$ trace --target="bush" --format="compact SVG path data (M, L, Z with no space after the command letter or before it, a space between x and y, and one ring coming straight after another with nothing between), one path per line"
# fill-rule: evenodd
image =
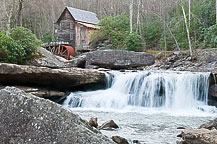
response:
M122 15L114 16L115 17L110 16L103 19L100 23L101 27L100 30L95 32L92 36L92 43L98 43L99 41L108 40L109 40L112 45L113 48L118 49L123 49L139 51L141 50L142 44L141 37L136 33L134 33L130 34L129 29L130 31L129 22L129 18L124 14L120 14Z
M10 32L9 37L10 37L24 48L26 55L26 60L29 60L36 55L37 55L37 47L41 45L41 41L36 38L36 34L35 36L29 29L22 27L17 27L15 28L10 30Z
M10 37L6 36L4 32L1 32L0 35L0 60L4 62L11 63L18 63L16 64L22 63L24 62L25 56L26 54L23 47L19 44L12 40Z
M143 47L140 35L136 34L138 33L132 32L134 33L129 33L126 37L126 44L127 50L131 51L135 51L138 52L142 51L142 47Z
M202 29L202 33L201 38L203 40L201 46L204 47L217 47L217 24L216 24L212 26L211 26L208 28L206 28Z
M0 32L0 61L8 63L23 64L28 60L29 60L35 56L36 54L37 56L37 47L40 46L41 43L31 31L25 28L20 27L16 27L18 28L11 29L10 33L8 36L4 33L6 32Z
M160 19L152 18L151 19L143 24L142 29L142 37L146 38L145 39L146 44L147 48L152 48L157 46L160 45L161 32L163 31L162 28L161 24L159 20Z

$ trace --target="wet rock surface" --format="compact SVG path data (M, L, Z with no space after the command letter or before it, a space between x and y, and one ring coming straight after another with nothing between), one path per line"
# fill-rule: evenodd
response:
M217 84L213 84L215 85L210 86L209 92L210 96L217 98Z
M180 142L178 143L183 144L216 144L217 142L217 131L216 129L210 130L202 128L202 129L185 130L180 133L182 134L180 134L183 140Z
M82 69L77 68L53 69L42 67L29 66L12 64L0 63L0 85L6 85L4 86L11 85L32 86L37 86L41 87L50 88L57 90L63 91L71 89L74 87L82 86L87 85L102 84L102 86L105 82L105 74L96 70L92 70Z
M119 128L119 126L112 120L110 120L105 122L98 128L101 129L106 130L110 130Z
M98 127L97 118L93 118L93 117L89 120L89 124L92 128L93 127L97 128Z
M112 136L112 140L118 144L129 144L127 140L125 138L118 136Z
M127 69L136 67L145 66L151 65L155 63L155 57L152 55L147 53L141 52L124 51L114 50L100 50L92 52L86 54L86 65L88 68L88 65L93 65L105 68L114 69Z
M48 100L42 99L26 93L16 88L12 87L8 87L0 90L0 136L0 143L62 143L85 144L89 143L102 144L111 144L113 143L110 139L103 135L97 130L93 130L86 121L82 120L79 116L74 114L69 110L66 109L59 105Z

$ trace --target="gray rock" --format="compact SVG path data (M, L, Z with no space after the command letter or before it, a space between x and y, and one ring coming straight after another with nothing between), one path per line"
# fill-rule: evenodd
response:
M57 68L64 68L66 67L65 62L66 64L67 60L61 57L55 55L50 52L44 48L40 47L38 47L38 52L40 53L41 57L39 58L34 59L28 63L30 64L28 65L32 65L42 67Z
M16 88L12 87L7 87L4 89L0 90L0 137L0 143L24 143L28 144L35 143L53 143L76 144L85 144L89 143L94 144L111 144L113 143L110 139L103 135L97 130L93 130L86 121L82 120L79 116L74 114L69 110L59 105L48 100L42 99L34 96L30 94L27 94L20 90Z
M217 98L217 84L212 85L209 89L209 92L210 96L215 97Z
M108 120L110 121L107 121L100 126L100 129L107 130L120 128L119 127L113 120Z
M105 68L116 69L124 69L151 65L155 63L155 58L153 55L146 53L142 52L138 52L114 50L99 50L97 51L91 52L87 54L86 61L86 66L90 65L94 65Z
M74 68L68 69L53 69L42 67L29 66L19 65L12 64L0 63L0 85L12 85L37 86L49 88L58 90L63 91L70 89L77 86L82 86L90 84L105 84L105 74L96 70L91 70Z
M86 65L85 68L88 69L98 69L99 67L100 66L92 65Z
M129 144L127 140L125 138L118 136L112 136L112 140L118 144Z
M217 130L213 129L214 130L200 129L195 129L191 130L185 130L181 132L182 142L179 143L188 144L216 144L217 142Z
M52 90L41 88L32 87L20 86L15 86L18 88L22 90L27 93L29 93L38 97L46 98L55 97L62 97L66 96L66 92L63 92Z
M77 57L76 57L69 61L68 61L66 65L68 66L66 67L74 67L85 68L86 59L86 55L82 55Z

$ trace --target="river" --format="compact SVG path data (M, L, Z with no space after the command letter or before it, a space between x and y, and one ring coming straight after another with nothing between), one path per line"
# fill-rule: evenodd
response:
M142 143L151 144L174 144L179 138L175 137L182 131L177 127L192 128L196 128L203 123L215 118L217 109L207 105L208 101L209 78L210 73L175 72L171 71L148 71L130 72L132 71L121 73L122 72L111 71L107 76L107 88L103 90L80 92L73 92L68 96L63 105L71 109L75 113L79 114L84 119L88 120L92 117L98 117L99 124L111 119L115 121L120 127L117 131L103 131L101 132L110 137L116 135L118 135L126 138L131 142L134 140L138 140Z

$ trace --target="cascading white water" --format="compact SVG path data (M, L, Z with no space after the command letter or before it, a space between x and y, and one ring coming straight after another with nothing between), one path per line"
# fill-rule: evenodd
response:
M88 92L81 92L71 93L63 104L72 107L93 108L114 109L124 109L128 107L134 106L139 107L158 108L175 109L197 109L202 105L207 105L208 97L209 79L210 73L203 73L181 72L160 71L156 72L150 71L144 71L140 72L128 72L124 73L116 72L112 72L113 78L109 78L111 86L105 90L92 91Z

